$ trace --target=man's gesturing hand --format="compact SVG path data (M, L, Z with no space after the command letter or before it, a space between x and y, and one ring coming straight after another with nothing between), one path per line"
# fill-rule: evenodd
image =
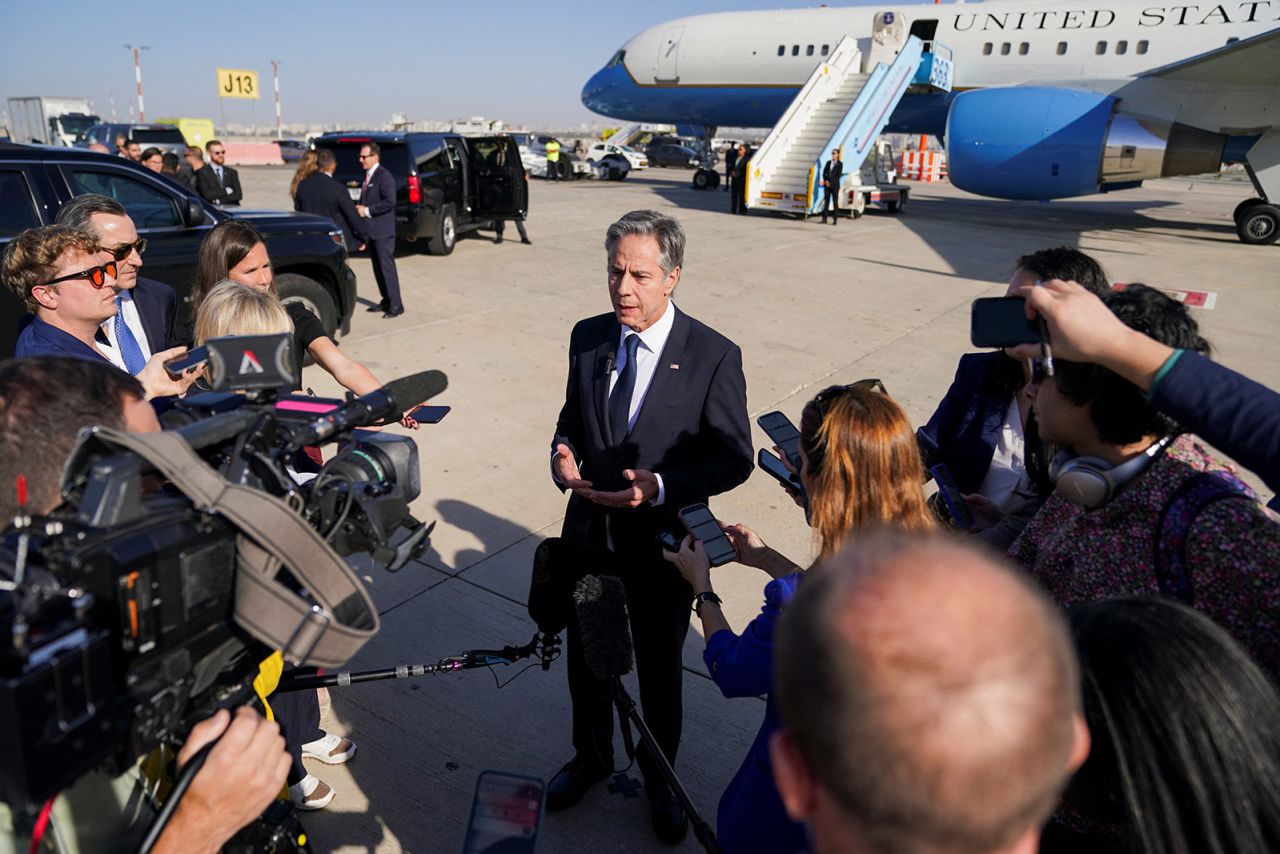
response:
M652 472L644 470L625 470L622 475L633 483L630 488L614 492L592 492L588 497L593 501L604 506L623 508L633 508L654 500L660 492L657 477Z
M556 455L552 465L557 477L562 484L576 494L586 498L592 498L592 482L582 479L578 466L571 449L566 445L562 443L556 445Z
M248 707L240 707L233 716L224 710L195 726L177 757L180 769L204 746L222 736L195 777L154 850L157 854L175 852L216 852L240 829L258 817L281 791L291 764L278 724L266 720Z

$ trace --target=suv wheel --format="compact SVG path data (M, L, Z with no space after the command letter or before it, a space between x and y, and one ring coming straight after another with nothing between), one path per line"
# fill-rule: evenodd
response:
M320 283L309 277L294 273L286 273L275 276L275 283L281 299L284 303L298 302L319 318L326 331L331 335L335 335L338 327L338 314L334 299Z
M457 234L456 217L456 210L452 204L448 204L444 208L439 220L435 235L429 241L427 247L429 254L440 256L445 256L451 254L455 246Z

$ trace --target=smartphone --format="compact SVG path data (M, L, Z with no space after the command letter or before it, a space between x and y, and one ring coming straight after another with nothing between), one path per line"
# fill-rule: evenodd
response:
M1001 297L997 298L981 298L973 301L971 312L971 342L974 346L986 348L1012 347L1021 344L1041 342L1039 319L1028 319L1025 312L1025 300L1021 297Z
M181 356L165 362L164 367L168 375L175 380L182 378L183 374L188 370L208 362L208 352L205 345L191 350Z
M800 469L800 460L798 446L800 437L800 433L787 416L779 411L773 411L759 417L756 422L781 451L796 470Z
M798 477L786 468L778 457L768 450L759 449L757 459L757 463L761 469L784 485L801 495L805 494L804 489Z
M680 549L682 538L673 532L666 530L662 530L657 536L657 540L665 551L677 553Z
M520 774L487 770L478 776L463 847L463 854L479 854L496 851L513 854L534 854L543 811L545 786L541 778Z
M680 520L689 534L702 543L712 566L720 566L736 559L737 553L706 504L699 503L684 507L678 513Z
M963 499L961 492L948 466L944 464L938 464L929 469L938 487L939 493L957 527L966 531L971 530L974 524L973 519L966 504Z
M451 407L447 406L421 406L411 412L409 416L421 424L433 424L438 423L451 411Z

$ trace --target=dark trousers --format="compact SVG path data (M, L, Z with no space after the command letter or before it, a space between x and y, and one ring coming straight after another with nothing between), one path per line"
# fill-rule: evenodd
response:
M732 177L734 169L734 164L726 159L725 166L725 190L730 190L732 186Z
M833 221L838 221L838 208L837 204L838 192L838 188L827 187L823 188L825 195L823 207L822 220L825 224L829 211Z
M376 281L381 298L387 305L390 310L395 310L403 307L394 255L395 237L385 238L370 238L368 242Z
M497 240L502 241L505 228L505 224L503 220L495 220L494 225ZM523 220L516 219L514 222L520 235L522 241L528 242L528 237Z
M729 190L732 214L741 214L746 212L743 184L746 182L734 181L729 185Z
M547 180L559 180L559 162L548 159L546 163L546 174Z
M664 754L674 766L682 729L683 647L690 623L691 588L674 567L659 558L657 564L652 562L623 566L616 574L624 581L639 687L641 713ZM573 744L578 758L612 768L614 714L612 681L595 679L586 665L577 628L572 621L567 632L567 673L573 711ZM667 786L653 758L641 748L639 734L635 733L639 767L649 794L662 794Z
M298 783L307 773L302 761L302 745L324 737L324 733L320 727L320 713L317 693L314 688L299 691L273 694L268 699L294 762L286 780L291 785ZM316 668L297 668L286 666L285 672L311 676L316 672Z

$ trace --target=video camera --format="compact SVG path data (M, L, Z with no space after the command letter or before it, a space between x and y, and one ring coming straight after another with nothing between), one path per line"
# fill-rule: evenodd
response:
M426 549L431 528L410 516L407 505L421 492L417 450L412 439L359 429L390 419L444 390L448 380L437 370L405 377L358 399L332 400L287 393L300 385L289 335L218 339L210 342L210 391L189 395L164 414L165 434L127 435L97 427L85 430L62 475L64 504L46 517L19 515L0 543L0 643L0 799L25 815L94 767L118 775L161 744L178 745L193 724L222 708L247 702L260 663L278 648L297 661L337 666L377 630L377 615L360 582L339 556L365 551L394 571ZM302 473L308 449L335 443L338 451L310 477ZM287 605L293 616L284 627L280 615Z

